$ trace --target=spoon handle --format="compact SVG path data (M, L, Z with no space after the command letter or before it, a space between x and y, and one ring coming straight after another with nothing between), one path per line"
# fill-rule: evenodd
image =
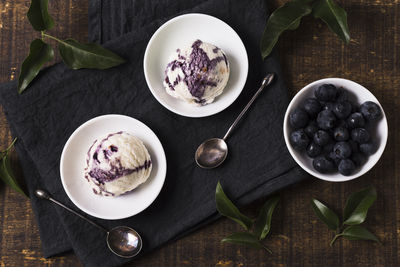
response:
M108 233L109 232L107 229L100 225L85 217L79 213L66 206L60 202L52 198L48 193L43 190L37 190L36 189L35 194L38 198L46 199L51 201L56 204L60 206L79 217L90 223L100 229Z
M223 138L223 140L226 140L229 136L233 130L237 125L243 116L244 115L255 100L263 90L264 88L270 84L273 80L275 76L275 74L271 73L265 76L260 87L248 103L241 112L228 130Z

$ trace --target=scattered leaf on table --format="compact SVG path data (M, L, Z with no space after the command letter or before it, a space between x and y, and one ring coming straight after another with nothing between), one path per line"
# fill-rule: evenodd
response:
M86 44L82 44L77 41L73 39L67 39L65 40L59 40L59 51L63 60L67 66L73 69L87 68L94 69L105 69L113 67L121 64L125 62L125 60L116 54L108 50L97 44L92 43Z
M344 42L348 43L350 40L350 36L347 21L347 14L345 10L338 5L332 0L318 0L313 6L313 14L315 18L319 18L325 22L329 26L330 30L337 34Z
M254 225L254 232L257 237L261 240L265 238L268 234L270 230L271 226L272 215L275 208L279 201L279 196L276 196L272 198L266 201L266 202L261 209L257 219Z
M32 0L31 3L30 7L27 13L27 16L31 24L36 31L42 31L50 29L54 26L54 22L52 18L48 12L48 0Z
M322 203L316 199L312 199L311 203L314 210L314 211L321 221L323 221L330 229L335 230L339 227L339 219L336 213L334 212Z
M17 182L12 171L8 153L6 153L6 154L0 161L0 179L6 184L16 191L22 194L22 195L27 196L24 192L20 187Z
M343 230L343 231L340 235L350 240L371 240L379 243L380 242L378 238L373 234L365 228L361 226L357 225L352 225L354 226L349 226Z
M344 224L351 225L355 225L360 224L366 220L368 210L377 198L377 193L374 187L371 186L362 190L358 192L352 193L347 200L344 210Z
M216 196L215 194L216 202L216 207L219 212L220 213L224 216L225 216L233 220L242 226L248 231L251 227L253 223L251 219L241 213L238 209L225 194L220 183L218 182L216 189Z
M299 26L301 18L311 13L312 9L308 3L308 1L296 1L288 2L274 11L270 16L268 20L262 37L261 44L261 49L262 57L265 58L270 54L273 48L278 40L280 35L286 30L294 30Z
M234 233L225 238L221 240L222 242L231 243L242 245L250 246L251 247L260 249L264 248L264 247L258 239L258 238L250 233L246 232L236 232L238 233Z
M36 77L44 63L51 61L54 57L54 52L50 45L45 43L39 39L34 39L30 45L30 51L28 57L23 61L18 81L18 92L21 93L25 90L32 80Z

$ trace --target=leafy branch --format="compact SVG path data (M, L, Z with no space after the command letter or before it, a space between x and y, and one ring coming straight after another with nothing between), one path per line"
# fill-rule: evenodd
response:
M116 54L94 43L82 44L73 39L62 40L45 32L54 27L54 21L48 11L48 0L32 0L27 15L28 19L35 30L41 32L41 39L36 39L31 42L29 54L22 64L18 82L18 92L22 93L37 75L44 64L54 59L54 49L48 44L44 42L47 37L58 42L58 49L62 59L67 66L72 69L88 68L95 69L107 69L121 64L126 61Z
M379 243L378 238L361 225L366 219L368 210L377 198L377 194L375 188L371 186L360 191L351 194L347 200L344 208L342 225L340 223L338 215L317 199L312 199L311 202L313 210L319 219L323 222L332 230L336 231L336 233L329 245L332 246L336 240L338 238L342 236L350 240L371 240Z
M347 44L350 40L350 36L347 21L347 14L345 10L338 5L332 0L294 0L284 4L284 5L275 10L270 16L264 31L261 42L261 53L264 60L270 53L271 53L281 34L287 30L294 30L298 28L302 18L313 13L314 18L320 19L326 23L329 29L339 36Z
M279 197L277 196L273 197L266 202L261 209L257 218L254 220L241 213L239 210L225 194L219 181L216 188L216 207L220 214L234 221L240 225L245 229L245 232L236 232L221 240L222 242L238 244L260 249L264 249L270 253L273 253L267 246L263 244L262 240L264 240L270 232L272 216L274 210L279 201Z
M9 153L10 151L13 147L15 142L16 142L17 138L15 138L6 150L0 151L0 178L4 183L8 185L16 191L20 193L25 196L27 196L23 190L21 189L16 180L12 170L9 157Z

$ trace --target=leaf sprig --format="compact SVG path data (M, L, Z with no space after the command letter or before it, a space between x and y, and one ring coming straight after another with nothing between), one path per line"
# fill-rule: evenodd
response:
M266 202L261 209L257 218L254 220L241 213L239 210L225 194L220 183L218 182L215 195L216 201L216 207L220 214L236 222L244 228L246 232L236 232L221 240L221 242L231 243L243 245L259 249L264 249L270 253L273 253L267 246L262 243L269 233L271 228L272 215L275 208L279 201L279 196L275 196L268 200Z
M58 42L58 49L62 59L67 66L72 69L88 68L95 69L107 69L121 64L126 61L116 54L94 43L82 44L73 39L61 40L45 32L54 27L54 21L48 11L48 0L32 0L27 15L28 19L35 30L41 32L41 39L36 39L31 42L29 54L22 64L18 82L18 92L22 93L37 75L44 64L54 59L54 50L50 45L44 42L45 38L49 38Z
M288 2L274 11L269 18L262 37L261 44L261 53L264 60L270 53L271 53L281 34L287 30L294 30L298 28L302 18L312 13L315 18L319 18L327 24L330 30L336 34L347 44L350 40L350 36L347 21L347 12L332 0L294 0L289 2Z
M379 243L380 242L378 238L360 224L364 222L367 216L368 210L377 198L377 194L374 187L371 186L358 192L352 193L347 200L344 208L342 225L340 222L338 215L321 202L318 200L313 198L311 201L312 207L317 217L331 229L337 232L331 241L329 246L332 246L336 239L342 236L350 240L371 240Z
M27 196L25 193L18 184L13 173L10 162L9 156L9 152L12 148L17 139L18 138L15 138L6 150L0 151L0 179L6 184L19 193L25 196Z

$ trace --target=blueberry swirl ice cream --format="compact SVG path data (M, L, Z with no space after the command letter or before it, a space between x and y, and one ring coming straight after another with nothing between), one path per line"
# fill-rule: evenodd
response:
M86 167L84 170L84 176L91 186L94 193L99 195L108 196L117 196L133 190L148 179L151 173L152 165L150 156L142 141L136 137L128 133L121 131L97 138L87 152Z
M197 40L189 46L183 49L177 49L171 57L170 61L167 66L165 72L165 78L163 83L167 93L188 103L201 106L213 102L215 98L222 93L228 81L230 70L227 58L223 51L219 48L211 44Z

